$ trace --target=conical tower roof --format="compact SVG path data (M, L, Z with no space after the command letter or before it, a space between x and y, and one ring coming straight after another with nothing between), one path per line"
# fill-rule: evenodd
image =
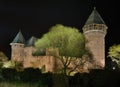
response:
M27 42L26 45L29 46L34 46L34 44L37 39L37 37L36 39L33 35Z
M88 19L85 24L91 24L95 23L100 24L105 24L105 23L100 15L97 11L95 7L94 8L94 9L88 18Z
M24 45L25 41L25 40L20 30L12 42L13 43L23 43Z

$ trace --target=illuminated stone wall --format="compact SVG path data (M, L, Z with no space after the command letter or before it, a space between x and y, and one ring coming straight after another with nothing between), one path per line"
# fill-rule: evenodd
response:
M104 35L102 33L96 32L89 32L91 33L86 33L85 36L88 41L88 43L86 45L87 48L89 48L93 56L93 61L92 59L93 63L92 61L93 65L93 68L100 68L98 67L104 68L105 66L105 48Z

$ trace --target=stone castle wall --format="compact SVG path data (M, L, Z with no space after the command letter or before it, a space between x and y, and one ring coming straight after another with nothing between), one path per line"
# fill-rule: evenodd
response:
M59 50L56 48L50 48L46 49L46 55L44 56L35 56L31 55L37 50L32 46L26 47L25 48L23 44L20 44L16 43L18 44L13 44L12 47L12 60L23 62L23 68L33 67L34 68L38 68L42 69L43 65L45 67L45 71L48 72L56 72L57 70L59 71L62 67L63 69L63 65L61 61L57 58L54 58L59 56ZM97 32L90 32L85 34L86 39L90 42L88 43L86 43L86 47L89 48L93 55L93 59L89 60L90 59L86 57L81 60L81 58L78 58L78 60L74 60L73 58L73 60L68 67L72 69L76 66L76 64L80 62L85 60L86 62L82 65L78 67L77 67L75 71L78 72L83 72L88 70L89 69L95 69L104 68L105 64L104 58L105 58L104 52L105 54L104 39L104 34ZM66 61L66 58L64 58L64 61Z
M23 63L23 67L26 68L31 67L36 68L40 68L40 69L44 66L45 66L46 72L54 72L55 70L55 59L52 55L51 57L50 55L47 51L47 55L43 56L34 56L31 54L37 50L33 47L25 47L24 51L25 53L25 55Z
M22 60L22 61L23 63L23 68L30 68L30 67L34 68L38 68L43 69L41 68L45 67L45 72L57 72L55 71L59 72L63 67L63 65L61 61L59 61L61 60L55 57L59 56L59 52L57 48L52 48L46 49L46 55L44 56L33 56L32 53L33 53L37 50L35 48L31 46L32 47L24 47L23 46L22 51L19 51L19 49L16 50L19 52L22 52L23 53L22 56L21 56L17 54L12 54L14 58L12 60L18 61L22 62L21 61ZM68 67L71 69L72 69L77 65L75 64L79 64L81 58L78 58L77 61L74 57L72 60L73 60ZM85 71L86 70L87 70L86 64L85 66L80 67L76 68L76 70L74 71L79 72L83 72L83 67ZM15 48L13 47L12 53L13 52L17 49ZM66 59L67 58L63 57L63 61L66 61ZM54 55L54 56L51 55L55 54ZM19 60L17 59L22 59ZM86 63L87 65L87 62Z
M55 61L57 59L52 56L51 55L52 51L54 53L58 51L55 50L54 52L53 49L47 49L46 54L45 56L35 56L31 55L37 50L32 46L26 47L24 47L24 44L16 43L14 43L14 45L13 43L11 47L12 51L11 56L11 60L18 61L18 62L22 62L23 66L23 68L33 67L34 68L40 68L40 69L44 66L45 66L46 72L50 72L48 71L53 72L55 71L55 63L56 65ZM57 53L56 53L57 55L59 54Z

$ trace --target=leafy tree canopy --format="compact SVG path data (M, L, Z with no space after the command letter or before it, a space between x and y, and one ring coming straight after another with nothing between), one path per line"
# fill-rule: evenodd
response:
M8 60L8 59L6 55L2 52L0 50L0 68L4 65L2 64Z
M4 62L8 60L7 56L2 52L0 52L0 62Z
M35 48L36 46L37 50L36 54L38 54L42 53L46 51L46 48L52 47L54 48L58 48L59 50L59 52L60 56L64 56L75 57L80 57L84 54L85 50L85 39L83 34L78 31L78 29L66 26L60 25L62 24L58 24L55 26L51 27L49 32L43 35L44 36L35 43Z
M113 61L117 63L119 68L120 68L120 44L116 45L114 45L109 48L108 57L110 57L112 60Z

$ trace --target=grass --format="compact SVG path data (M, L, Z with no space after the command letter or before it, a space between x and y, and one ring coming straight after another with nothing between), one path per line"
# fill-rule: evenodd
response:
M44 86L43 86L39 83L29 83L17 82L0 82L0 87L46 87Z

